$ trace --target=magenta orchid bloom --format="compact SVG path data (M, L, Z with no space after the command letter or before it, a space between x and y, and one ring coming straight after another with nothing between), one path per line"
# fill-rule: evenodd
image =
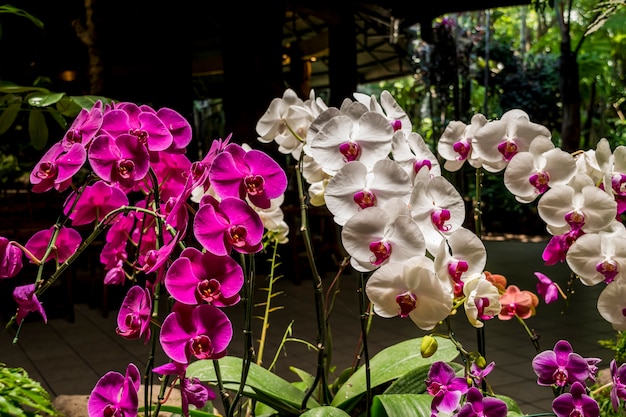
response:
M626 364L622 364L618 367L617 363L614 358L610 364L610 370L613 383L611 390L610 396L613 409L617 412L620 406L621 400L626 400Z
M23 266L22 258L23 254L22 250L18 247L14 245L5 237L0 237L0 278L11 278L15 276L19 273Z
M255 150L246 151L239 144L231 143L225 147L224 151L217 155L214 160L209 172L209 179L217 194L221 197L237 197L243 199L247 196L254 206L264 209L269 208L271 204L270 200L279 197L284 194L287 186L287 179L284 171L277 162L261 151Z
M111 371L105 374L96 384L89 397L88 404L88 413L89 417L133 417L138 415L138 396L137 392L140 386L141 380L141 376L138 369L134 364L130 363L127 368L125 376L117 372Z
M121 135L129 134L133 136L136 142L140 143L150 151L162 151L167 149L172 145L173 141L172 133L158 116L154 110L146 106L140 107L133 103L125 102L119 104L113 109L105 113L102 122L102 129L115 138Z
M129 203L127 195L119 188L109 185L103 181L97 181L92 185L85 188L69 215L73 226L89 224L95 221L99 222L110 212L123 206ZM66 208L70 209L77 194L73 194L66 204Z
M555 399L552 404L553 411L557 417L570 417L574 416L581 417L598 417L600 414L599 406L597 402L586 393L585 385L578 381L575 381L572 385L569 393L562 394Z
M29 312L38 312L42 317L45 323L47 323L47 317L44 309L37 297L35 293L35 285L32 284L25 285L16 287L13 292L13 297L18 306L17 308L16 323L20 325Z
M31 172L30 177L31 184L33 184L32 191L38 193L45 192L53 188L60 192L66 190L71 183L72 178L80 169L87 159L87 152L81 144L75 143L68 150L60 143L55 143L43 156Z
M175 198L184 193L187 186L188 174L191 168L192 163L184 154L160 152L157 159L152 154L151 163L151 167L154 171L159 182L159 193L161 201L166 201L171 198ZM147 192L153 187L151 186L144 186Z
M432 363L425 381L427 393L434 397L431 404L432 415L438 415L439 412L448 413L452 413L459 407L461 396L468 391L468 386L465 378L456 376L454 369L448 364L441 361Z
M217 307L207 304L192 306L181 303L175 303L171 313L167 316L163 322L160 335L160 341L164 352L174 361L187 364L192 357L199 359L218 359L225 356L227 347L232 337L233 331L231 323L226 314Z
M216 398L214 391L210 389L207 385L195 377L189 378L186 377L186 370L188 365L176 362L173 362L153 368L153 372L163 375L176 375L179 379L181 394L181 407L183 415L189 417L189 404L194 405L198 410L205 406L206 402Z
M218 256L229 255L232 249L240 253L256 253L262 249L262 239L264 228L262 221L257 212L244 201L238 198L228 197L219 202L208 194L202 200L194 221L193 229L197 240L204 248Z
M159 109L156 113L157 116L169 131L172 136L172 143L167 150L169 152L183 152L192 139L192 129L187 119L174 110L165 107Z
M537 293L543 297L546 304L549 304L555 301L559 298L559 289L556 283L552 281L549 277L539 272L535 272L535 275L539 281L536 285Z
M150 322L152 310L152 298L149 290L137 285L133 285L128 291L120 307L117 318L117 326L116 333L127 339L134 339L143 337L145 343L150 338Z
M493 370L495 366L495 362L492 361L483 368L479 367L476 362L472 362L469 375L473 381L476 386L480 385L485 377Z
M100 129L102 124L103 114L102 101L97 101L90 110L82 109L74 120L72 124L65 134L62 140L63 146L68 150L74 143L79 144L85 148L88 148L91 141L96 135Z
M174 261L168 270L165 277L165 285L168 291L176 300L186 304L194 305L205 302L220 307L230 306L238 302L240 298L238 294L242 287L244 280L244 275L241 267L231 256L220 256L207 252L203 253L193 247L189 247L182 252L179 258Z
M462 406L457 415L457 417L506 417L508 412L508 408L505 402L500 399L492 397L484 397L480 390L474 387L470 387L467 393L466 400L467 402Z
M542 352L535 356L532 362L532 366L535 373L538 377L537 384L543 386L550 386L554 385L560 387L572 384L577 381L583 383L590 375L588 362L581 356L573 351L571 344L565 340L560 340L555 345L553 350L547 350Z
M42 262L46 262L52 259L56 259L59 263L63 263L75 253L81 243L82 239L78 231L63 226L58 230L58 234L54 243L53 249L48 257L44 260L43 258L47 250L54 232L56 231L54 226L51 228L37 232L26 242L25 247L29 251L38 259Z
M89 150L88 159L95 174L105 181L114 184L119 184L128 189L132 189L138 181L142 180L146 175L150 167L150 159L148 151L145 146L132 135L128 134L123 134L114 138L107 135L100 135L93 139L92 143Z

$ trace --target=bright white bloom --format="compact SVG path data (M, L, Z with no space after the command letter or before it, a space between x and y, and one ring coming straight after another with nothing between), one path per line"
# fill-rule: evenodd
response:
M460 121L453 121L448 124L437 145L437 150L440 156L445 159L444 168L451 172L459 170L467 160L473 168L478 168L482 166L482 161L473 150L473 139L475 132L487 123L487 119L481 114L476 114L471 118L470 126Z
M279 243L283 244L288 242L289 227L284 220L284 213L281 207L284 201L284 195L280 196L280 197L270 200L270 207L266 209L259 208L250 203L250 205L258 214L266 230L271 233L273 237L277 239Z
M417 224L411 218L406 203L399 199L392 199L382 207L369 207L354 214L344 225L341 235L344 248L351 257L351 264L357 271L364 272L371 271L387 263L403 262L414 256L423 256L425 252L424 239Z
M626 314L623 313L626 311L626 280L616 280L606 286L599 296L597 303L597 307L600 314L605 320L612 324L612 327L617 331L626 331Z
M481 273L468 278L463 287L463 291L466 297L464 305L465 310L468 320L474 327L479 328L483 327L483 321L488 320L499 314L501 309L501 305L499 300L500 295L497 287L487 280L485 274Z
M378 160L386 158L391 150L391 141L393 134L393 129L384 116L375 112L365 112L356 123L349 116L343 115L336 116L329 120L311 140L310 145L310 154L326 173L333 175L348 162L357 160L363 162L370 170Z
M441 176L441 168L437 158L419 134L414 132L407 134L401 130L393 134L392 143L392 156L394 161L398 162L409 175L413 181L420 172L420 178L428 179L433 176Z
M368 297L373 304L374 311L377 315L387 318L398 316L403 317L408 317L420 328L424 330L430 330L450 314L453 299L451 286L446 282L438 278L434 271L432 260L422 256L417 256L400 263L390 263L381 267L368 279L365 290Z
M418 224L424 235L427 250L432 254L436 254L443 239L462 226L465 218L465 205L462 197L452 184L443 177L439 176L427 181L417 181L413 188L410 199L410 207L411 215Z
M474 134L474 139L472 146L478 157L482 158L483 162L483 166L487 171L494 172L498 172L505 168L511 159L519 152L529 151L530 143L538 137L551 138L550 131L544 126L530 121L528 115L524 111L517 109L513 109L503 114L500 120L490 121L487 123Z
M256 130L260 137L259 140L263 142L271 142L276 136L288 133L288 125L293 128L306 118L302 113L294 110L291 106L304 106L303 102L292 89L286 89L283 94L283 98L274 98L271 102L269 107L257 123Z
M345 99L340 108L330 107L325 110L314 119L309 128L303 149L305 153L310 156L312 155L310 144L314 137L317 135L327 122L336 117L341 115L349 117L352 121L356 123L364 113L368 112L368 107L359 102L354 102L348 99Z
M400 130L408 134L412 131L412 124L409 117L403 108L398 104L389 91L383 90L380 95L380 105L374 95L368 96L366 94L358 93L354 93L355 99L367 106L369 110L377 112L385 116L393 128L394 132Z
M394 198L400 198L407 206L412 186L410 177L395 161L388 159L380 159L374 166L370 173L364 164L358 161L352 161L343 166L329 181L325 191L325 199L327 207L334 216L334 220L338 225L343 226L347 220L359 211L369 207L382 206L388 201Z
M327 185L328 185L329 179L325 179L311 184L308 189L309 199L309 203L313 206L317 207L321 207L326 204L325 197L325 193Z
M507 189L513 194L519 202L526 203L532 202L540 195L546 192L550 187L566 184L576 173L576 161L572 155L554 146L550 139L543 137L539 137L531 143L528 151L516 153L510 161L504 173L504 183Z
M459 228L442 241L434 259L435 269L439 277L450 279L455 290L455 297L462 296L464 283L468 278L476 275L482 273L486 264L487 253L482 240L471 231L465 228Z
M582 283L588 286L592 286L602 282L609 283L615 280L622 280L626 270L626 229L622 223L614 221L609 230L580 236L571 246L566 256L566 261L573 272L579 276Z
M576 174L567 185L556 186L547 191L538 202L538 213L547 226L548 231L553 235L561 235L573 230L582 230L587 234L606 229L615 218L617 205L614 199L599 188L595 186L591 178L583 174Z

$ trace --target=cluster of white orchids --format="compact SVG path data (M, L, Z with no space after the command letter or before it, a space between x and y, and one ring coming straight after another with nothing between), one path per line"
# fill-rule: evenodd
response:
M328 106L312 91L308 100L301 100L293 90L287 88L281 98L274 99L255 127L262 143L276 142L279 151L299 161L298 169L308 184L308 203L317 206L326 206L341 229L341 242L355 271L370 273L365 291L373 305L374 312L383 317L409 317L421 330L431 330L457 306L464 305L467 318L478 329L490 318L531 317L539 300L534 294L501 282L485 270L486 250L480 235L464 227L466 208L463 197L441 170L458 171L466 162L478 171L503 172L504 185L522 204L537 201L538 212L552 237L542 254L546 266L565 261L584 285L606 284L598 300L598 312L618 331L626 330L626 278L626 230L619 218L626 209L626 147L620 145L612 152L608 140L600 140L595 150L568 153L554 145L549 128L531 121L527 113L518 109L509 110L496 120L489 120L482 114L473 115L469 124L459 121L450 122L436 144L437 156L413 126L409 116L387 90L378 97L355 92L354 99L345 99L339 108ZM557 283L537 271L537 291L547 303L557 300L562 292Z

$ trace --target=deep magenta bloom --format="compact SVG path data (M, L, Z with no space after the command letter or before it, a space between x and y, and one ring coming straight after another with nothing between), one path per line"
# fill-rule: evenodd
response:
M74 120L72 124L65 134L62 140L63 145L67 150L75 143L79 144L87 149L91 141L95 136L101 127L103 115L102 101L97 101L90 110L82 109Z
M539 281L536 285L537 293L543 297L546 304L551 303L555 301L559 298L559 291L557 286L550 278L543 274L539 272L535 272L535 275Z
M37 258L44 262L55 259L60 263L64 262L75 253L81 243L82 239L78 231L74 229L62 226L59 230L53 249L47 259L42 259L46 251L55 230L54 226L51 228L37 232L26 242L25 247Z
M149 153L145 145L138 141L136 137L128 134L123 134L115 138L107 135L100 135L93 139L88 155L88 159L95 174L105 181L114 184L119 184L131 190L136 183L144 178L148 172L150 165Z
M130 363L127 368L125 376L117 372L111 371L105 374L96 384L89 397L88 404L88 413L89 417L136 417L138 414L138 397L137 392L140 386L141 378L138 368L134 364Z
M263 152L256 150L245 151L239 144L231 143L219 154L215 158L209 172L209 179L217 194L221 197L237 197L243 199L247 196L254 205L265 210L271 206L270 200L279 197L284 194L287 186L287 178L284 171L277 162Z
M626 364L622 364L618 367L614 358L610 364L610 370L612 378L613 384L610 395L612 405L614 410L617 411L620 406L620 400L626 400Z
M59 142L53 145L43 156L30 173L30 182L33 184L32 191L38 193L45 192L53 188L61 192L67 189L71 183L72 176L77 173L86 161L87 157L87 153L85 149L81 144L75 143L68 149L64 148L63 144Z
M10 278L15 276L19 273L23 266L22 258L23 254L22 250L16 246L12 245L8 239L4 237L0 237L0 278Z
M176 302L172 311L163 322L160 334L160 341L164 352L174 361L187 364L191 358L202 359L217 359L225 356L227 347L232 337L233 331L231 323L226 314L217 307L207 304L192 306Z
M116 187L109 185L102 181L96 181L92 186L87 186L80 196L69 216L74 226L89 224L95 221L101 221L108 213L125 205L128 205L128 197L122 190ZM72 198L68 202L66 207L71 208L76 194L73 194Z
M230 256L226 255L220 256L207 252L203 253L193 247L189 247L182 252L179 258L174 261L168 270L165 277L165 285L168 291L176 300L186 304L194 305L205 302L220 307L229 306L239 302L239 293L244 281L244 275L241 266Z
M508 408L505 402L497 398L491 397L483 397L482 393L476 387L470 387L467 393L466 402L459 411L457 417L506 417L508 412Z
M586 393L585 385L580 382L576 381L572 385L569 393L562 394L555 399L552 404L552 408L557 417L598 417L600 414L598 403Z
M565 261L567 253L572 244L576 241L577 238L585 233L579 228L574 228L565 234L553 236L548 243L542 254L542 258L547 266L551 266L561 262Z
M542 352L535 356L532 362L532 366L534 371L538 377L537 381L538 385L547 386L555 385L561 387L578 382L584 383L586 379L590 376L589 365L583 357L573 351L571 344L565 340L560 340L555 345L554 350L547 350Z
M169 152L184 152L185 147L192 141L192 129L187 119L174 110L166 107L159 109L156 113L157 116L170 132L172 136L172 143L167 150Z
M16 322L19 326L29 312L36 312L40 314L45 322L47 322L47 317L45 311L36 296L35 291L35 285L32 284L25 285L16 287L13 292L13 297L17 304L18 305L16 318Z
M439 361L432 364L429 370L427 378L425 382L427 388L427 392L434 397L431 404L431 411L435 416L440 412L451 413L459 407L461 396L468 391L468 386L466 380L461 377L457 377L452 367L444 362Z
M152 308L152 298L149 290L137 285L133 285L128 291L120 307L117 318L117 326L116 333L127 339L134 339L143 337L145 343L150 338L150 323Z
M113 109L104 114L102 124L102 129L109 133L112 137L116 138L121 135L129 134L133 136L135 140L151 151L162 151L168 149L172 144L173 140L172 133L158 116L155 111L147 106L140 107L133 103L125 102L119 104Z
M153 368L153 372L163 375L176 375L179 379L181 394L181 406L183 415L189 417L189 403L200 409L205 406L206 402L216 398L215 393L204 383L197 378L187 378L186 375L187 364L183 364L176 362L173 362Z
M196 238L201 245L210 252L218 256L229 255L232 249L241 253L256 253L262 249L262 238L264 230L263 224L257 212L244 201L238 198L228 197L219 202L208 194L200 201L200 207L195 216L193 228Z
M170 198L175 198L185 192L188 175L191 168L192 163L184 154L159 152L158 158L152 157L151 162L151 166L155 173L159 182L159 193L162 201L166 201ZM148 192L151 185L151 183L149 187L145 187Z

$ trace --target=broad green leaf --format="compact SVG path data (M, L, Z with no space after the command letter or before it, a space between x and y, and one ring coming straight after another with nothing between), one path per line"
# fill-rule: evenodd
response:
M415 369L407 373L392 383L384 392L384 394L422 394L426 392L426 388L425 379L426 379L430 368L430 364ZM457 375L462 377L464 374L464 366L455 362L450 362L449 364L455 371Z
M436 353L430 357L425 359L420 355L421 338L407 340L386 348L370 359L370 365L371 387L375 387L401 377L411 370L439 361L450 362L459 354L456 348L449 339L437 337L439 347ZM364 366L361 366L341 387L330 405L342 408L348 404L351 399L366 392L366 378Z
M32 145L35 149L40 150L44 148L47 142L48 136L48 128L46 124L45 118L41 110L32 110L29 116L28 125L29 133Z
M381 395L375 396L372 402L372 416L381 417L430 417L431 413L431 405L433 397L427 394L393 394L391 395Z
M297 375L301 380L301 381L305 383L307 387L310 387L314 383L315 377L306 371L303 370L292 366L288 368Z
M502 400L506 403L508 410L508 416L511 417L518 415L522 415L524 414L521 410L519 406L516 401L511 398L507 396L500 395L496 395L496 397Z
M56 103L64 97L65 93L35 93L29 95L28 100L28 105L35 107L46 107Z
M8 13L23 17L28 19L39 28L43 28L44 26L43 22L34 16L22 9L13 6L8 4L0 5L0 13Z
M10 85L0 85L0 93L12 94L23 93L39 92L44 93L49 93L49 90L41 87L28 86Z
M82 109L82 107L77 103L69 96L65 96L56 103L56 108L63 116L70 117L75 117L79 114Z
M11 126L14 122L21 107L21 103L13 103L8 106L0 115L0 134L5 133Z
M349 417L351 416L341 409L329 406L321 406L323 407L318 407L307 411L299 417Z
M246 381L246 395L279 410L282 403L282 408L297 412L300 408L304 399L305 393L284 379L262 367L252 363ZM218 360L222 380L228 389L237 390L241 376L242 364L241 358L227 356ZM191 363L187 370L188 377L196 377L203 381L217 382L213 361L207 360L201 360ZM313 408L321 406L312 398L308 398L307 408Z
M105 97L92 95L86 95L82 96L70 96L71 99L82 108L84 108L88 110L92 108L94 104L98 101L102 101L103 103L107 103L111 101L111 100Z
M69 127L67 121L59 111L53 107L48 107L47 110L48 112L51 116L63 130L65 130Z

